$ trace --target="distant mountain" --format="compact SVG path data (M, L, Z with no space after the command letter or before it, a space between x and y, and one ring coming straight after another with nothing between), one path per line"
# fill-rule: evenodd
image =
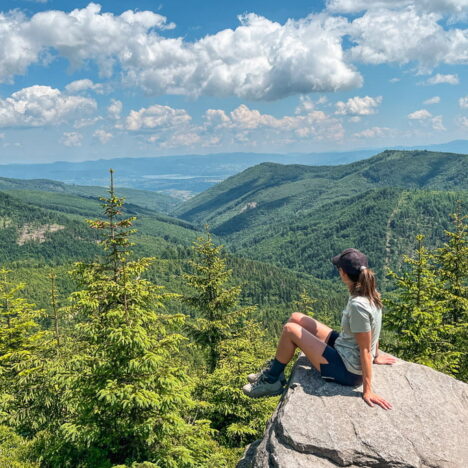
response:
M0 165L0 176L23 179L35 179L40 178L57 180L71 184L106 186L108 170L111 166L116 172L119 186L162 192L184 199L201 192L225 179L250 167L265 162L321 166L346 164L367 158L384 150L379 148L356 150L345 152L325 152L305 154L241 153L224 153L205 155L188 155L147 158L126 158L79 162L57 162L46 164L16 164ZM434 149L438 151L468 153L468 140L460 140L438 145L421 145L418 149Z
M312 166L265 163L252 167L228 179L178 206L174 211L175 215L192 222L211 224L213 228L223 230L220 226L228 221L239 230L244 228L245 224L271 222L276 223L279 218L314 208L324 203L345 198L378 187L391 187L453 190L468 189L468 156L448 153L440 153L424 151L402 151L388 150L370 158L341 166ZM247 221L252 217L255 212L255 221Z
M235 253L325 278L333 277L333 269L329 260L332 255L346 247L357 246L370 254L379 273L383 273L384 266L397 266L403 253L410 253L414 243L414 236L419 232L427 234L429 244L436 245L443 237L443 230L449 227L449 214L455 211L458 200L466 204L468 185L468 156L424 151L386 151L371 158L346 165L317 167L298 165L260 164L233 176L182 204L174 212L177 216L200 225L208 223L215 234L221 237Z
M0 177L0 191L32 190L36 191L53 192L65 194L79 195L83 197L98 198L106 195L106 187L71 185L62 182L46 179L16 179ZM167 213L171 211L180 203L180 199L175 198L168 195L156 192L131 189L127 188L119 188L118 190L120 195L125 198L128 203L134 204L163 213Z

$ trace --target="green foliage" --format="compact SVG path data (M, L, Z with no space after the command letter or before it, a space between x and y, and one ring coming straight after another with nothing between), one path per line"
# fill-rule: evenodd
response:
M439 298L446 312L443 319L448 329L448 338L461 353L459 361L460 365L455 375L462 380L468 381L468 299L468 250L466 216L461 214L461 205L459 211L452 215L453 225L453 231L446 231L447 240L440 248L435 251L435 260L438 266L438 276L440 284Z
M45 464L56 466L104 467L119 463L148 462L167 467L202 466L211 456L213 445L210 441L208 423L186 420L185 416L195 405L190 395L192 384L185 370L175 357L184 338L173 330L182 324L184 316L163 314L163 301L170 295L141 277L152 260L147 258L129 260L133 218L120 218L123 200L115 196L112 181L110 195L104 201L105 221L92 221L91 226L105 233L101 242L105 252L101 261L77 264L74 273L83 288L72 294L71 311L76 318L75 346L78 351L66 364L66 387L63 394L64 413L59 425L52 425L37 437L36 448Z
M39 468L39 465L33 462L28 459L28 441L22 438L10 428L6 426L0 425L0 468Z
M279 398L259 399L253 399L245 395L242 390L242 386L246 383L246 376L256 369L260 368L263 363L275 353L271 345L272 341L268 339L257 322L247 321L242 328L236 330L232 337L222 342L219 347L220 353L218 365L213 373L200 375L197 391L197 396L203 403L200 409L202 416L210 420L217 433L216 439L224 446L233 448L240 447L261 437L265 428L266 421L271 415L278 402Z
M183 297L183 301L197 311L199 315L188 323L188 332L195 342L207 351L208 368L210 373L217 367L220 356L220 346L221 342L231 337L235 329L239 327L244 317L255 308L249 307L238 308L238 303L241 290L240 286L227 287L227 283L230 279L233 270L226 269L226 261L221 255L222 246L215 245L208 231L205 237L199 237L194 244L194 249L198 260L189 262L195 272L183 275L187 282L194 290L194 294Z
M389 276L395 281L397 289L384 301L387 308L386 319L386 325L395 332L394 342L391 346L392 350L405 359L417 362L447 373L455 373L458 369L461 352L450 338L453 325L445 320L448 314L447 303L441 299L442 294L441 289L440 275L435 263L434 253L428 250L423 244L424 236L418 234L415 258L407 257L403 260L408 268L400 275L390 271Z

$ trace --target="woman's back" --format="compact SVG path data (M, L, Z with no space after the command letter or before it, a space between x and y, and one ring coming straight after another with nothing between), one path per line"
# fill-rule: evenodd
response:
M346 367L350 372L362 374L360 355L360 350L355 338L354 333L365 332L371 331L371 353L373 358L375 358L378 339L380 334L382 317L382 309L376 306L365 296L351 296L348 301L346 307L343 311L340 336L336 339L335 348L342 358Z

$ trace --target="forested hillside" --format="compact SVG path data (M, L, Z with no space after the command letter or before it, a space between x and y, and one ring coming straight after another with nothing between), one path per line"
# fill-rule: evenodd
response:
M8 192L11 191L24 191L26 190L33 191L56 192L62 194L67 194L78 195L82 197L98 198L103 196L103 188L96 186L75 185L67 184L58 181L46 179L31 179L25 180L0 177L0 191ZM181 200L162 193L140 190L122 187L119 190L128 203L151 209L158 212L164 213L168 213L174 209L181 201Z
M69 189L45 180L21 184L9 179L0 193L0 344L0 465L6 447L11 467L137 468L164 466L176 468L197 466L234 467L244 446L259 437L278 400L252 400L241 391L248 374L259 369L274 353L274 345L285 321L293 311L305 311L337 329L348 291L333 268L329 258L350 245L365 251L379 274L387 312L381 347L466 381L468 372L462 350L466 347L466 201L466 156L424 153L385 152L367 161L334 168L262 164L245 171L181 206L181 219L149 208L159 200L140 192L127 204L115 194L113 181L103 206L97 189ZM204 232L206 220L214 234Z
M401 256L413 251L413 240L417 233L425 234L430 245L439 245L450 222L449 214L455 211L458 200L463 205L468 199L468 156L462 155L421 151L386 151L369 159L346 165L333 167L316 167L267 163L255 166L223 182L179 206L175 211L182 218L198 223L209 223L214 233L221 237L237 254L267 261L323 278L331 278L335 274L328 258L348 246L357 246L368 253L382 279L384 266L398 268L401 263Z

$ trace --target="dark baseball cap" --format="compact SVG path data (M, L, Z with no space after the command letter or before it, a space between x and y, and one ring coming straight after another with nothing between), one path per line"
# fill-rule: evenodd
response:
M349 275L355 276L359 276L362 267L368 267L368 260L367 256L358 250L353 248L348 248L343 251L339 254L335 256L331 259L332 262L336 267L341 268Z

